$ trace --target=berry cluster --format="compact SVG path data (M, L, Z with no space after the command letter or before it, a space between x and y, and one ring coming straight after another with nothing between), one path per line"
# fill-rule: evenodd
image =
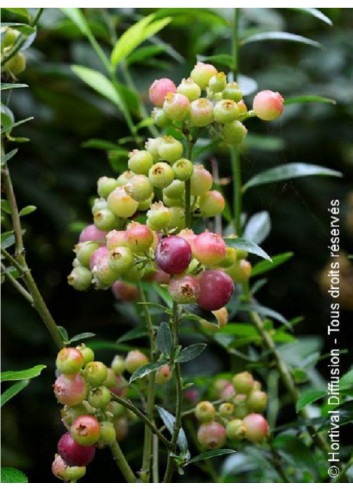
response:
M20 33L19 31L11 28L7 26L1 28L1 58L5 58L12 49L15 42ZM13 77L25 70L26 64L26 59L22 52L17 52L13 57L2 66L2 71L9 73Z
M198 441L203 448L208 449L214 449L222 447L228 440L232 442L240 441L245 439L251 442L260 442L267 436L269 429L267 421L261 414L266 408L267 400L267 396L265 392L261 391L261 384L253 379L252 375L248 372L241 372L233 377L232 382L225 379L218 379L214 385L214 393L217 400L225 401L216 408L214 404L209 401L202 401L197 404L195 410L195 415L200 424L197 434Z
M127 436L129 420L133 421L135 415L121 404L114 400L114 394L125 398L128 394L128 382L124 377L124 373L132 374L135 370L149 362L147 356L138 350L131 350L125 358L119 355L115 356L109 369L105 364L94 359L94 352L83 344L75 348L71 347L64 348L57 354L56 364L58 375L54 385L54 393L58 401L64 406L61 412L63 424L68 430L60 439L57 446L57 452L52 467L53 474L62 480L74 482L85 475L86 467L94 458L96 448L102 448L111 444L116 440L121 441ZM157 383L162 385L170 381L172 377L172 372L169 365L165 365L157 371L156 378Z

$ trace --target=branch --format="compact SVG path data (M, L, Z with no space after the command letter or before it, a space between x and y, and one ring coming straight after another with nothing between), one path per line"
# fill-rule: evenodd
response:
M115 441L110 447L113 457L116 462L116 463L125 479L128 483L136 483L137 479L125 457L117 441Z

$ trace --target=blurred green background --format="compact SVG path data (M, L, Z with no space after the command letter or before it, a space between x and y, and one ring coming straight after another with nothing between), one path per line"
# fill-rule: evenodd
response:
M284 30L315 39L324 45L324 49L293 43L272 41L245 45L240 52L240 72L256 80L260 89L279 90L284 97L302 94L313 94L336 99L338 104L300 104L286 107L284 117L270 125L251 119L247 124L250 133L257 136L249 139L242 161L244 179L273 166L290 162L310 162L344 172L344 179L310 178L263 186L247 191L244 205L247 215L267 209L271 216L272 231L262 246L270 255L292 250L296 255L288 263L269 274L269 281L259 294L260 302L290 318L303 315L305 319L295 328L298 336L317 337L314 344L325 349L329 301L320 288L319 277L328 260L329 225L327 208L331 199L340 198L342 211L342 250L352 250L353 222L353 83L353 9L323 9L324 13L334 22L332 28L312 17L287 9L243 9L240 27L242 36L262 30ZM39 210L24 219L26 249L29 263L46 301L58 324L65 326L71 336L82 331L95 332L98 339L114 339L128 329L129 319L117 310L110 292L94 291L79 293L68 286L66 278L69 273L80 226L91 221L89 200L95 193L95 183L99 176L116 174L117 154L84 147L82 143L94 137L115 142L130 135L121 113L106 100L85 86L69 68L73 63L103 71L102 65L90 46L70 20L57 9L46 9L40 20L38 37L27 52L27 69L18 79L31 87L13 92L9 104L18 120L34 115L34 120L18 129L15 134L30 138L10 164L19 205L35 204ZM52 393L55 351L35 312L6 283L3 287L3 326L2 347L3 369L18 369L44 362L48 368L3 409L3 462L23 469L34 482L54 482L50 469L58 437L63 433L58 406ZM230 52L230 44L232 12L225 9L172 9L173 21L144 46L159 46L154 56L129 64L130 76L148 110L148 87L154 79L166 76L177 82L188 75L199 55L208 56ZM92 30L105 51L109 53L115 35L120 35L141 16L156 11L149 9L84 9ZM348 299L343 312L341 342L346 346L352 343L353 271L348 265L345 284ZM102 452L88 470L90 482L110 482L119 478L109 456ZM229 370L230 366L221 351L210 348L207 370ZM227 153L216 154L222 178L231 177L230 162ZM202 481L204 476L196 468L189 472L189 481ZM134 427L132 440L124 442L133 446L137 437L142 435L141 427ZM347 355L341 357L346 369L352 364L352 358ZM231 184L224 186L224 193L231 199ZM102 350L101 357L108 361L112 354ZM3 20L14 19L11 14L3 12ZM131 150L134 146L128 140L124 147ZM283 411L281 415L284 420L292 413ZM253 94L244 99L251 105ZM325 376L327 368L323 365L320 372ZM211 166L208 157L202 163ZM124 83L124 73L119 73L120 78Z

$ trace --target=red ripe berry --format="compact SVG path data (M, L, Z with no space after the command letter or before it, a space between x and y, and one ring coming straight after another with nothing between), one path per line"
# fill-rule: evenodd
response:
M212 266L220 263L226 254L226 246L224 241L221 236L213 233L205 232L200 234L193 240L192 245L192 251L195 258L202 264L208 266Z
M96 417L91 415L82 415L75 419L75 420L71 426L70 431L71 435L76 442L81 445L88 446L94 445L98 440L100 436L100 426L98 421Z
M62 374L58 377L54 385L54 393L58 401L62 404L70 406L74 406L79 404L86 398L87 394L87 386L84 379L81 375L76 373L68 375Z
M160 240L157 247L156 254L156 262L159 267L160 268L167 273L172 274L179 274L185 271L191 262L192 256L191 248L187 241L180 237L171 235Z
M98 230L94 224L92 224L83 229L81 233L79 238L79 242L95 241L99 241L100 246L104 246L106 237L106 232L104 231Z
M164 102L165 97L168 93L172 93L176 92L176 87L173 81L167 78L163 78L154 81L149 90L149 97L152 103L158 107L162 107Z
M234 284L230 277L227 274L220 270L206 270L200 274L199 279L201 290L200 295L197 301L198 305L204 309L212 311L213 310L217 310L226 305L229 301L234 291Z
M59 440L57 448L58 452L62 458L68 465L73 466L85 466L89 464L93 459L95 455L95 450L94 446L84 446L77 443L72 437L69 433L65 433Z

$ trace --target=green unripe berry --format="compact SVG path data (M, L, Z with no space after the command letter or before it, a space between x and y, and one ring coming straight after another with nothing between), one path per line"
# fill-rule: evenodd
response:
M160 160L159 151L159 146L161 142L163 139L162 137L159 137L155 138L149 138L145 144L145 148L151 155L153 159L153 162L157 162Z
M111 368L108 368L107 373L107 377L103 384L103 386L104 386L110 389L111 388L117 386L117 382L116 375L114 372Z
M2 27L1 30L2 39L1 44L1 48L3 49L10 46L12 47L20 33L20 32L16 30L9 27Z
M172 166L175 176L178 180L185 181L191 178L192 175L194 171L194 167L191 161L183 158L178 160Z
M238 145L242 143L248 132L245 126L239 121L233 121L233 122L225 124L222 132L225 143L232 145Z
M193 174L190 180L191 184L191 195L196 196L202 195L206 193L212 186L213 180L211 173L206 170L203 165L195 165Z
M247 403L247 404L249 411L259 413L265 411L267 403L267 395L266 393L259 390L253 390L248 394Z
M209 100L205 98L201 98L192 102L190 108L190 120L193 125L197 127L204 127L212 123L214 119L213 110L213 103Z
M129 269L134 263L134 259L131 251L129 248L121 246L113 249L109 252L109 256L108 260L109 266L117 275L121 275Z
M210 79L208 86L212 93L222 92L225 89L227 82L226 76L224 72L219 72Z
M87 363L95 361L94 360L94 351L90 348L85 345L86 344L82 344L77 347L77 348L81 353L84 359L84 361L83 365L85 366Z
M67 480L71 482L75 482L85 476L86 472L86 467L84 466L71 466L67 465L65 472L65 480Z
M251 391L253 387L254 381L252 374L249 372L242 372L233 376L232 382L237 394L247 394Z
M68 277L68 283L78 291L83 291L89 288L91 284L92 279L92 275L91 271L84 267L80 266L76 266L72 271Z
M163 195L164 195L172 199L177 199L183 197L185 192L185 183L179 180L175 179L176 180L173 180L171 184L163 189Z
M190 76L194 81L201 89L205 89L208 85L210 80L213 76L217 74L217 69L213 65L200 62L198 62L193 69Z
M116 434L114 426L114 424L108 421L105 421L100 423L100 436L99 441L105 445L110 445L115 442L116 438Z
M106 198L118 185L117 180L114 178L103 176L98 179L97 184L97 192L100 197Z
M225 206L225 202L224 198L221 193L215 190L207 192L199 198L199 207L203 217L213 217L223 212Z
M169 223L168 228L169 230L173 230L173 232L177 232L181 231L184 227L185 223L185 211L183 207L175 206L170 206L169 209L171 213L171 219Z
M199 86L191 79L193 78L186 78L188 79L183 79L182 81L177 88L177 93L179 93L187 97L189 100L191 102L195 100L200 97L201 93L201 90Z
M222 416L220 417L228 418L232 415L234 411L234 407L232 403L228 402L224 403L222 403L219 407L219 414Z
M102 231L109 231L113 229L115 227L116 223L116 217L114 213L110 210L108 209L102 209L94 214L94 223L97 228L98 229Z
M101 362L97 361L93 361L86 364L84 372L85 378L88 383L93 387L96 387L103 384L106 379L108 374L108 370L106 366Z
M8 62L3 65L2 70L7 71L16 76L17 75L24 71L26 67L26 58L21 52L17 52ZM6 52L12 48L9 47L4 49L3 57L4 56L6 56Z
M234 407L235 405L234 412L234 416L237 418L243 419L249 412L249 410L247 404L247 398L245 394L236 394L233 399Z
M98 244L94 242L87 241L87 242L78 243L75 247L76 256L81 265L87 268L89 268L90 261L91 257L95 250L99 248Z
M164 206L163 202L158 202L153 204L152 204L150 209L147 213L147 221L146 223L149 228L155 231L159 231L169 227L172 218L172 214L169 208Z
M229 422L226 427L226 434L228 439L232 441L239 441L245 438L245 428L241 419L234 419L230 421Z
M161 159L166 161L172 164L179 159L180 159L183 153L183 146L181 142L171 136L166 136L162 138L162 139L159 145L158 149Z
M222 261L216 266L219 266L221 268L226 268L230 267L234 264L237 259L237 250L233 249L235 248L227 247L226 251L226 255Z
M121 278L124 280L132 282L137 281L139 281L143 276L145 272L146 266L145 264L140 263L136 263L130 268L125 272L122 274Z
M150 198L138 203L138 211L147 211L150 207L154 197L154 196L153 192Z
M91 209L93 215L97 212L108 208L108 205L106 199L102 198L97 198L95 199Z
M124 186L125 192L135 200L139 202L145 201L147 199L151 197L153 190L152 186L147 176L143 175L135 175L130 179L129 183Z
M154 187L159 188L164 188L168 186L174 179L174 173L172 169L168 163L160 162L153 165L149 172L149 178L150 182Z
M251 272L252 268L251 263L246 260L241 259L243 260L237 260L229 267L225 270L228 275L232 278L235 283L246 283L249 279L251 275Z
M114 372L116 375L120 375L124 372L125 368L125 362L123 357L119 355L116 355L113 360L111 364L111 367Z
M126 411L126 408L122 405L119 403L115 401L110 401L110 402L107 407L106 411L112 415L113 419L120 418L125 415Z
M125 218L131 217L132 215L136 213L138 206L138 202L133 199L128 195L126 193L123 189L118 187L109 195L107 200L109 209L118 217Z
M88 401L90 405L97 409L103 409L107 406L111 399L111 395L110 391L107 387L103 386L99 386L94 388L89 391L88 397Z
M78 372L84 364L84 360L83 356L79 350L75 348L70 347L68 348L64 348L60 350L57 356L56 361L56 366L58 370L62 373L66 374L70 374Z
M226 85L226 86L222 93L223 100L224 99L229 99L238 102L243 98L242 92L240 91L239 86L236 82L231 82Z
M125 233L127 245L132 252L137 253L145 252L149 249L153 242L154 238L154 234L148 226L137 222L131 222L128 226Z
M203 401L199 403L198 403L195 409L195 415L198 421L202 423L209 422L213 420L215 416L216 412L215 408L211 402L207 401Z
M152 155L148 151L136 149L129 153L128 166L130 170L136 174L148 175L149 170L153 164L153 159Z
M163 194L163 202L168 208L175 207L183 206L184 204L184 199L182 198L174 199L170 198Z
M117 183L119 187L122 187L126 185L134 175L134 172L128 170L124 172L117 178Z
M236 103L232 100L225 99L217 102L214 108L214 118L216 122L223 123L229 123L235 121L239 115L239 109Z
M164 109L155 107L157 108L154 108L151 114L151 116L155 123L157 127L164 128L168 127L171 123L171 121L167 116L164 110Z

